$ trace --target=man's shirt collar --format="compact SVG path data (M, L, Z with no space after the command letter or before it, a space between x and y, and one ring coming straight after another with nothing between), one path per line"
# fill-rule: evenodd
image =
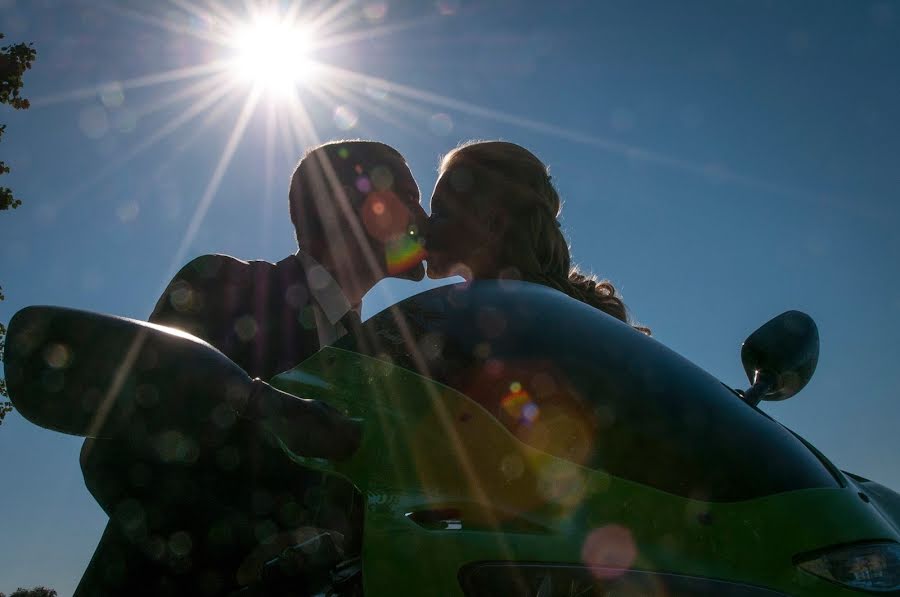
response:
M304 269L310 293L331 325L336 325L353 308L340 286L330 273L315 259L301 250L295 253L295 257L299 260Z

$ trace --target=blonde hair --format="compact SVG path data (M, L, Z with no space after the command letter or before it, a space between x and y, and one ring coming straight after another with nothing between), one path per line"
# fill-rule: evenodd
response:
M561 209L561 200L553 184L546 165L530 151L516 144L502 141L471 141L461 145L444 156L439 166L439 176L452 169L466 168L466 176L484 201L501 202L510 217L501 246L500 263L516 268L518 277L524 280L549 286L598 309L624 322L629 322L627 309L612 283L582 272L572 265L569 246L561 231L557 218ZM635 325L636 329L648 334L650 329Z

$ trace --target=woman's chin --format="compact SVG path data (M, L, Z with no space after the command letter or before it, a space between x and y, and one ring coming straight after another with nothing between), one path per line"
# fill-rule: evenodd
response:
M429 265L426 269L426 274L429 279L440 279L448 277L448 275L441 272L432 266Z
M427 268L427 275L429 279L442 279L454 276L459 276L468 281L473 279L472 271L467 265L460 263L455 263L451 265L441 264L429 261Z
M426 274L429 279L441 279L449 277L453 275L445 265L433 259L427 259L426 262L427 265L426 270Z

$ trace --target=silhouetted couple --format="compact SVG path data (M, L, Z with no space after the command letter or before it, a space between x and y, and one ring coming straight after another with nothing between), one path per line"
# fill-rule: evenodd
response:
M151 322L177 327L208 341L254 377L266 379L293 367L359 324L361 300L374 285L388 276L421 281L426 258L431 279L459 275L467 280L518 279L548 286L627 322L627 310L612 285L572 268L568 245L559 225L560 199L543 162L522 146L498 141L467 143L442 158L428 218L421 206L419 188L402 155L384 143L340 140L310 150L294 171L289 192L290 213L300 250L276 263L240 260L222 255L206 255L193 260L173 278L150 317ZM112 518L75 595L226 595L251 581L261 565L286 545L300 542L317 528L333 529L345 539L341 548L352 554L358 548L361 511L358 494L347 484L295 466L287 480L285 455L256 424L223 411L204 424L198 457L182 461L130 453L111 441L87 440L81 456L87 486Z
M500 141L468 143L454 150L442 159L428 217L421 207L419 189L401 153L384 144L366 141L342 141L314 148L302 159L293 174L289 194L290 212L300 250L278 262L243 261L222 255L208 255L195 259L178 273L158 303L149 320L185 330L209 341L252 375L266 379L299 363L343 333L342 318L359 311L363 296L385 276L419 280L425 275L422 260L427 251L428 276L435 279L458 274L468 280L513 278L549 286L627 322L626 307L611 284L583 274L572 268L568 245L559 226L560 199L543 162L522 146Z

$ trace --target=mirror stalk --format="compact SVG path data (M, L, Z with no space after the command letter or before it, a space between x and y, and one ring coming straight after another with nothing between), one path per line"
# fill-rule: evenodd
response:
M752 385L742 393L742 399L751 406L755 407L769 394L775 389L777 377L766 373L759 370L756 375Z

